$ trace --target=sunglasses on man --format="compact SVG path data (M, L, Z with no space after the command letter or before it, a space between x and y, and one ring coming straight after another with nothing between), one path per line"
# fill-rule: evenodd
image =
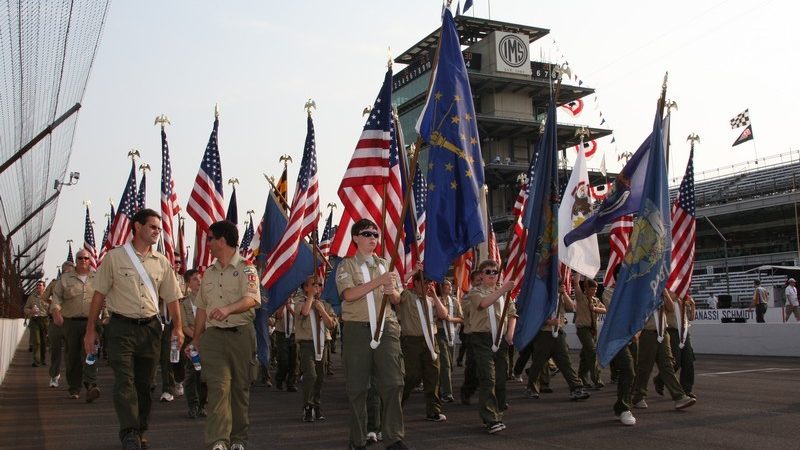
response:
M368 231L363 231L359 233L359 236L366 238L375 238L375 239L379 238L380 234L378 232Z
M493 269L487 269L482 272L486 275L497 275L500 273L499 270Z

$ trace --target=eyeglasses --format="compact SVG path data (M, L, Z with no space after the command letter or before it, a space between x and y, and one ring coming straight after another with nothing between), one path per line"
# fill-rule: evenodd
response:
M499 274L499 270L493 269L487 269L482 272L486 275L497 275Z
M377 232L365 231L363 231L359 233L359 235L365 238L375 238L375 239L379 238L380 234Z
M210 240L218 239L218 238L212 235L208 235L207 237L207 241L212 241Z
M322 283L312 283L312 286L317 287L321 287L322 285Z
M91 259L87 256L78 256L77 255L76 260L88 260Z

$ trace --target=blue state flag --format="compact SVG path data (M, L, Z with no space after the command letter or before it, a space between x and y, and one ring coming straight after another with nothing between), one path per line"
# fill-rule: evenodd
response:
M286 302L289 298L315 270L317 265L310 245L303 241L298 247L297 257L290 268L271 286L266 291L268 299L267 305L262 305L270 316ZM259 257L269 254L280 241L288 221L285 211L275 196L273 191L269 192L264 217L264 228L261 236Z
M331 267L324 281L324 286L320 296L321 299L329 303L330 303L337 315L341 315L341 299L339 295L336 283L336 274L339 263L344 259L334 255L330 255L328 260L331 265Z
M555 310L558 294L558 270L559 266L558 249L558 162L555 103L551 95L544 130L535 159L530 170L529 195L523 220L528 232L528 237L526 246L527 262L521 288L516 303L518 317L514 337L514 347L523 348L532 341L543 325L545 321Z
M428 191L427 195L424 274L433 280L442 281L452 261L474 246L486 240L486 233L480 206L480 197L483 193L484 175L478 131L469 80L460 46L459 38L451 12L447 8L444 13L437 59L432 82L425 105L416 127L421 137L430 147L428 159Z
M663 133L662 100L659 104L650 137L646 170L641 191L642 197L634 223L629 246L624 257L609 309L598 339L597 348L600 364L605 367L645 324L646 320L661 303L662 294L670 273L671 249L671 219Z
M566 247L601 231L605 226L619 217L637 212L641 203L648 165L653 146L653 135L651 134L644 141L623 168L614 181L612 189L607 198L602 202L597 211L580 225L564 236L564 240Z

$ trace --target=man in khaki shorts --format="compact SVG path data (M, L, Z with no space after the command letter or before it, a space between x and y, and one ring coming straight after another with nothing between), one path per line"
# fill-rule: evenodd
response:
M206 420L205 439L206 448L214 450L244 450L247 446L249 422L249 391L251 383L256 380L258 364L256 357L256 336L253 322L255 314L254 309L260 307L259 279L255 267L238 254L238 230L231 221L220 221L211 225L208 246L216 262L205 271L196 300L196 311L194 335L194 345L200 353L202 368L202 377L206 382L208 390L208 409L211 413Z

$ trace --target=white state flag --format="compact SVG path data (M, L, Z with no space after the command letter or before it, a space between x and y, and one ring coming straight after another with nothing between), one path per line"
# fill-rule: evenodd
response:
M567 247L564 243L564 236L578 226L592 214L590 187L585 155L583 146L579 146L578 155L570 178L561 201L558 214L559 240L559 260L576 271L587 277L592 278L597 274L601 265L597 238L596 233Z

